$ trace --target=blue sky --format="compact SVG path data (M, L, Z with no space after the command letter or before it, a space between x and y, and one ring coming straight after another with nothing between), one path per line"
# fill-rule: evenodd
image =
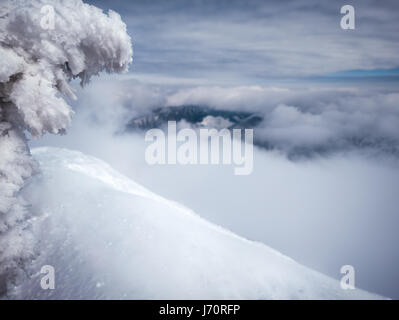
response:
M397 80L399 61L399 1L389 1L355 0L350 2L355 8L356 30L341 30L340 25L341 14L340 7L348 3L341 1L320 1L312 0L280 1L257 1L249 0L217 1L177 0L159 1L89 0L88 2L105 10L112 9L120 13L127 26L133 41L134 53L134 63L131 69L132 74L163 78L206 79L222 83L241 83L246 84L285 79L318 79L323 76L325 81L350 78L377 80Z

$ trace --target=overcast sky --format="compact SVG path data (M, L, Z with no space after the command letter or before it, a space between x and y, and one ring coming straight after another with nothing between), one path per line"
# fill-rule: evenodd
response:
M220 1L176 0L161 1L157 0L146 1L140 0L127 1L119 0L87 0L91 3L105 10L110 8L121 14L128 27L128 31L133 40L135 61L131 70L134 74L141 74L174 77L218 79L222 81L237 79L244 83L261 82L266 79L279 79L334 75L337 71L339 76L354 75L359 74L344 72L355 70L378 70L360 74L361 77L380 74L382 69L388 69L382 75L398 75L399 59L399 2L394 0L374 1L370 0L338 1L300 0L291 1L219 0ZM355 8L356 30L343 30L340 26L341 17L340 8L346 4L352 4Z

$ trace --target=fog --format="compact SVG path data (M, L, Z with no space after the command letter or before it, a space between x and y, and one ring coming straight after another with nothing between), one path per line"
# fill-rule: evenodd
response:
M399 174L397 158L393 153L383 151L378 144L365 148L349 147L335 148L333 152L323 155L315 155L294 161L288 159L284 145L302 135L294 130L276 136L282 141L274 151L255 148L253 173L248 176L234 176L232 166L214 165L148 165L144 158L145 146L144 133L128 134L122 133L125 124L132 117L156 106L163 105L196 102L192 94L177 103L178 94L202 90L208 94L206 103L215 107L241 109L245 100L245 107L255 110L263 105L276 112L281 108L279 96L291 101L291 105L306 105L308 109L319 110L322 114L337 98L339 91L351 97L349 106L343 100L338 109L349 114L368 100L351 96L350 90L335 89L311 91L307 90L291 93L292 88L268 89L241 89L245 92L262 91L261 95L248 94L243 97L237 90L225 88L214 89L184 88L148 85L130 81L118 82L108 79L104 81L95 81L83 91L77 89L80 100L73 106L76 112L73 123L66 136L47 136L39 141L34 140L30 142L31 147L48 145L73 149L101 158L130 178L162 196L179 202L196 211L199 215L244 237L262 242L307 266L339 279L341 266L349 264L355 266L357 287L393 298L399 298L397 286L399 279L399 252L396 247L399 237L396 228L399 220L397 191L399 187ZM372 101L386 110L391 106L391 115L396 113L394 106L397 101L393 92L385 96L377 90L371 90L367 93ZM349 117L347 127L361 135L363 126ZM308 135L313 141L317 139L328 148L330 142L315 132ZM212 99L214 90L225 92L236 92L236 96L223 94L218 95L228 101ZM330 124L334 121L327 120L333 135L342 135L342 130ZM388 120L397 121L387 113L375 113ZM305 114L307 110L297 107L296 111ZM299 125L307 124L300 117ZM373 133L377 137L381 133L377 130ZM391 137L397 136L396 131L392 131ZM389 102L382 106L381 101Z

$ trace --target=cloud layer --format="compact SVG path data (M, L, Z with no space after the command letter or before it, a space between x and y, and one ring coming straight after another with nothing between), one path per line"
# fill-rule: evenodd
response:
M137 73L152 73L171 76L185 77L189 76L213 78L226 81L236 78L253 82L271 78L299 77L325 74L340 71L361 69L365 70L395 68L399 66L399 58L397 53L399 48L399 3L393 0L379 2L370 0L362 1L357 0L350 2L355 8L356 30L342 30L340 26L341 15L340 8L344 3L333 1L302 0L290 1L263 1L259 0L239 1L186 1L182 0L162 1L131 1L90 0L89 2L105 8L113 8L120 12L129 27L129 31L135 42L136 60L133 70Z
M279 151L267 151L255 148L253 175L243 177L234 176L232 167L225 166L149 166L145 161L144 154L146 146L143 135L125 134L114 134L129 120L129 116L141 114L156 106L190 103L208 104L216 108L265 112L264 132L277 141L281 151L291 148L290 144L332 147L327 138L345 136L347 130L363 138L368 135L398 137L397 132L388 130L383 121L397 121L397 92L372 88L304 88L243 86L239 87L204 87L182 88L146 85L130 81L116 81L112 78L107 81L97 81L81 92L73 125L68 135L60 137L47 137L33 144L60 146L79 150L103 159L125 174L162 195L193 208L203 217L248 238L266 243L305 264L339 279L339 268L346 263L356 267L356 286L392 297L399 297L397 287L399 255L396 246L398 239L396 227L398 220L397 213L398 161L381 151L381 144L366 150L355 146L337 149L334 154L329 153L299 161L290 161ZM333 118L329 113L341 115Z

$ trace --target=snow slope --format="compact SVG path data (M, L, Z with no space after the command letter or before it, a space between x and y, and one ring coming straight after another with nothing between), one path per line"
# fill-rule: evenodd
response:
M92 298L115 299L228 299L373 299L381 297L359 290L341 290L339 282L300 265L291 259L260 243L249 241L204 220L190 210L174 202L165 199L149 191L118 173L102 161L75 151L51 148L33 149L33 155L40 163L42 174L34 178L24 191L24 195L31 204L35 216L33 225L39 256L28 268L28 273L34 274L28 279L21 275L20 282L12 291L10 298L34 298L83 299ZM52 265L55 269L55 290L44 290L40 288L40 270L43 265Z

